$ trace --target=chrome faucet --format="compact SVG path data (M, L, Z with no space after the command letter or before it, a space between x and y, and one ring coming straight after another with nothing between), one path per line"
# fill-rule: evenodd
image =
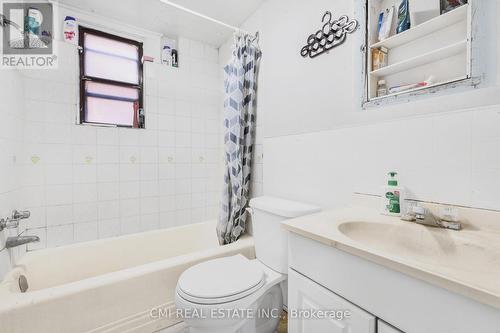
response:
M425 208L417 205L413 205L409 207L407 214L402 216L402 220L407 221L413 222L431 227L435 227L449 229L457 231L461 230L462 226L460 222L456 221L450 221L443 219L437 218L432 212Z
M0 219L0 231L2 231L7 228L7 229L11 229L19 227L19 221L23 219L27 219L31 216L29 211L21 211L13 210L11 217L4 218ZM39 242L40 240L38 236L24 236L18 235L14 237L9 237L6 239L5 248L8 249L30 243Z
M10 249L8 248L13 248L19 246L30 243L39 242L40 240L38 236L18 236L14 237L8 237L6 241L5 248Z
M19 225L19 221L23 219L26 219L30 217L30 212L28 211L22 211L14 210L12 213L11 217L4 218L0 219L0 231L2 231L7 228L8 229L17 228Z

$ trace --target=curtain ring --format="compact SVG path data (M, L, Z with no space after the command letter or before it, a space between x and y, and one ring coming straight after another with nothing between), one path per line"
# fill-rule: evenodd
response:
M254 42L260 43L259 42L260 34L258 30L255 34L255 35L251 41Z

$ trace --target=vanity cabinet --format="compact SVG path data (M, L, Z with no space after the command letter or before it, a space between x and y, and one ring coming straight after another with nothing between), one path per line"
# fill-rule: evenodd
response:
M480 332L485 333L500 333L500 310L408 275L389 267L384 266L324 243L289 231L289 286L288 290L289 300L289 328L291 333L314 333L347 332L360 333L375 332L382 333L399 333L398 329L405 333L439 332L462 333ZM352 317L348 320L310 320L295 317L292 312L296 309L319 309L326 310L339 309L351 311Z
M372 315L304 276L298 273L293 270L289 270L289 303L288 303L290 323L289 332L294 333L324 332L335 333L353 332L358 333L376 333L376 318ZM335 311L337 314L329 313L321 313L321 311ZM349 317L342 319L343 313L349 313ZM325 315L329 318L324 319Z

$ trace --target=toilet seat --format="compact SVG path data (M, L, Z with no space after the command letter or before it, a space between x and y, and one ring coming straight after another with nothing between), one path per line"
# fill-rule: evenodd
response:
M212 305L232 302L246 297L253 294L260 289L265 283L265 275L264 271L257 261L248 259L239 254L235 256L216 259L201 263L190 268L183 273L179 279L177 287L177 291L178 295L187 301L197 304L206 305Z
M268 333L274 332L280 319L272 318L268 321L250 317L247 313L257 314L260 309L283 309L283 293L281 283L286 280L286 275L278 273L265 265L257 259L249 260L239 254L238 256L217 259L194 266L183 273L179 279L176 289L175 298L175 306L188 316L183 318L188 326L191 333L222 333L247 332ZM237 284L231 285L229 277L237 279ZM196 280L199 286L193 285Z

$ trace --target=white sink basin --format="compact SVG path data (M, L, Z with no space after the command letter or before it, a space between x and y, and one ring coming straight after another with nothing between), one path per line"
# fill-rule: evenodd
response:
M346 222L338 225L338 230L352 240L365 246L402 258L411 258L423 264L437 265L444 270L452 269L484 274L497 274L500 268L500 252L490 248L488 250L481 244L481 240L471 236L470 233L453 231L419 225L414 223L407 223L393 224L370 222L357 222Z

